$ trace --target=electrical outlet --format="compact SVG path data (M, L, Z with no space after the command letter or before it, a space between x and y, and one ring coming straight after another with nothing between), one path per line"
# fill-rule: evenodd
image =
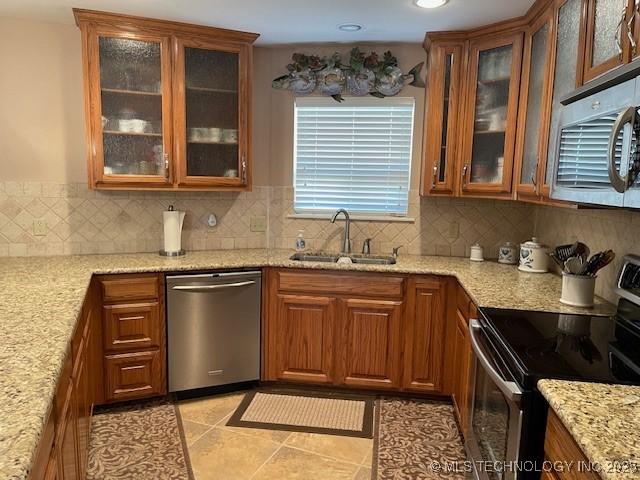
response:
M459 222L452 222L449 224L448 237L448 238L453 239L457 239L459 235Z
M250 231L255 232L265 232L266 230L266 217L264 216L253 216L250 220Z
M45 236L47 233L47 222L45 219L41 218L42 219L34 219L33 224L33 232L34 236Z

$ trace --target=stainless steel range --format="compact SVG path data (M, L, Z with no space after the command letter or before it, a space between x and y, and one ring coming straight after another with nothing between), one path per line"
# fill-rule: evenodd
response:
M540 378L552 378L609 383L640 384L640 258L628 256L620 273L617 287L621 297L615 317L608 317L480 308L478 319L472 320L469 325L472 346L475 356L475 367L472 409L466 444L468 456L473 462L475 477L482 480L539 479L539 469L542 465L547 404L535 386Z

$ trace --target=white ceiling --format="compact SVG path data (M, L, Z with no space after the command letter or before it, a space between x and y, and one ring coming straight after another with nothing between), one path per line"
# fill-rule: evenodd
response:
M73 23L71 7L85 8L180 21L247 31L262 34L257 43L261 45L314 42L421 42L426 31L435 31L470 28L521 15L529 8L534 0L452 0L445 6L430 10L417 8L411 0L0 0L0 16L19 18L30 18L69 24ZM337 25L345 22L362 24L365 28L356 34L337 31Z

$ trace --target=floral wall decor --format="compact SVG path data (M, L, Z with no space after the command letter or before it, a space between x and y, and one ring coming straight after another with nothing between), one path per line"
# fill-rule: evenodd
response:
M356 47L351 50L348 62L343 62L340 53L335 53L329 57L322 57L297 53L293 54L291 63L287 65L288 73L273 80L271 85L275 89L291 90L297 95L308 95L317 90L324 95L330 96L340 103L345 99L341 96L345 92L354 96L361 96L370 95L381 98L397 95L406 85L424 88L425 84L420 75L424 62L415 66L405 75L399 67L397 59L390 51L386 51L381 59L374 51L367 56Z

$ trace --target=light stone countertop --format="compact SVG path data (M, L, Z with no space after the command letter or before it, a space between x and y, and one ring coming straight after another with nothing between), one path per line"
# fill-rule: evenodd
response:
M552 274L529 274L519 272L516 267L490 262L476 263L464 258L401 255L396 265L343 265L309 262L297 262L289 260L292 250L255 250L193 251L181 258L164 258L154 253L42 257L0 258L0 394L3 402L0 408L0 479L23 479L27 477L54 394L57 380L92 274L225 269L267 266L335 270L448 275L456 277L479 306L601 315L611 315L615 310L614 306L600 298L592 309L576 309L559 303L561 278Z
M558 380L539 380L538 387L569 432L583 451L590 462L599 465L601 477L606 480L623 480L640 478L640 386L617 385Z

